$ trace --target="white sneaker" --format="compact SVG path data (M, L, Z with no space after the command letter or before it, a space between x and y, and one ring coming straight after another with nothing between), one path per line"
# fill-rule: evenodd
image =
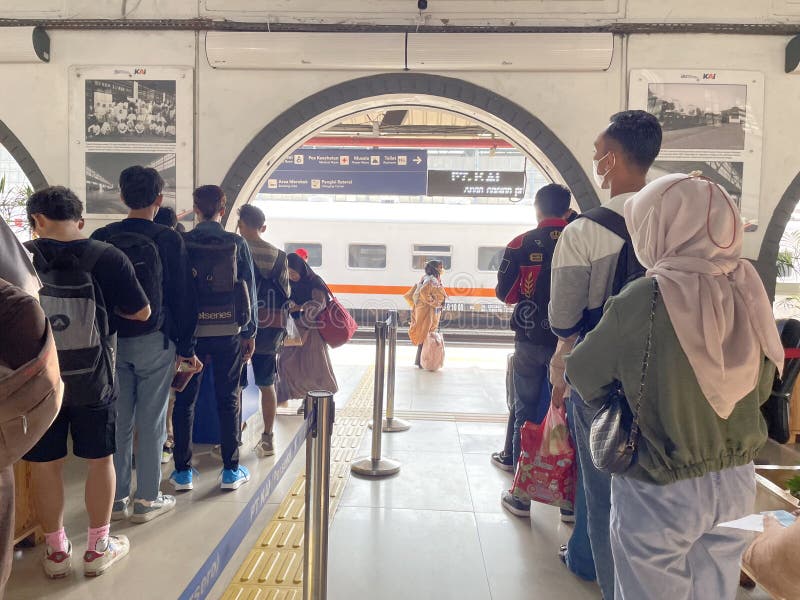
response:
M122 534L118 536L109 536L98 541L94 550L87 550L84 555L84 574L88 577L93 577L101 575L113 565L128 554L130 549L130 544L128 538Z
M68 542L68 548L66 552L60 551L54 551L47 545L43 562L45 572L48 578L54 579L58 579L66 577L70 574L72 567L71 563L72 551L72 544Z
M176 501L175 496L160 494L155 501L148 501L136 499L134 503L133 513L130 519L134 523L144 523L152 520L174 509L176 505Z

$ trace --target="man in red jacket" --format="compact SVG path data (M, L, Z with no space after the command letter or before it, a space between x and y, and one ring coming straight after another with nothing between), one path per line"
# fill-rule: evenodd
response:
M513 362L514 412L515 416L511 457L497 453L492 456L493 463L512 471L520 457L520 430L525 421L541 423L549 407L549 395L540 394L547 376L548 365L558 340L550 329L547 310L550 298L550 270L552 257L561 232L567 224L563 217L568 214L571 195L568 189L558 184L551 184L540 189L535 198L538 226L512 240L507 246L498 273L497 298L514 307L510 328L515 331L515 350ZM502 497L502 506L514 515L529 516L530 504L514 497L507 490Z

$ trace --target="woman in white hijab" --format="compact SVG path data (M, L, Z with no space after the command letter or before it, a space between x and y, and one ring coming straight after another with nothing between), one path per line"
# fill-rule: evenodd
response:
M759 407L768 398L776 369L783 365L783 351L766 292L753 266L741 257L743 226L736 205L722 189L705 178L675 174L654 181L625 203L625 218L636 253L647 273L607 303L602 321L567 359L567 377L587 404L602 406L612 388L621 382L628 407L637 416L640 432L633 466L612 478L611 540L616 572L616 600L735 599L741 556L748 540L743 532L717 525L752 513L755 496L754 458L766 439L766 428ZM649 339L649 359L645 359Z

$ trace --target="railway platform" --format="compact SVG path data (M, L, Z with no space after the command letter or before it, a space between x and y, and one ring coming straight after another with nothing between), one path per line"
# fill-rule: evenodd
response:
M507 411L505 397L505 365L510 346L448 345L444 369L433 373L413 367L415 348L402 342L397 346L396 416L410 421L410 431L382 434L383 455L401 462L399 474L374 480L351 475L348 461L370 452L371 431L367 426L371 413L375 352L374 343L354 342L331 352L340 389L335 398L337 415L332 444L331 518L329 534L328 599L391 600L399 599L518 600L537 597L558 600L600 599L597 586L572 577L557 557L557 548L568 539L572 527L561 522L556 508L535 504L530 520L514 517L500 508L500 492L511 484L511 475L490 465L490 453L503 447ZM217 482L220 464L206 445L198 449L196 489L178 495L176 510L147 525L113 524L112 530L130 536L132 550L122 563L98 579L87 579L80 572L60 581L47 581L40 567L42 546L18 551L6 597L11 600L57 597L64 600L119 597L115 590L136 590L139 598L186 598L189 583L202 569L276 468L280 458L304 423L293 402L280 410L276 426L276 458L258 459L250 450L260 434L258 416L249 420L243 436L242 463L252 470L252 482L233 493L221 494ZM212 564L204 597L227 600L302 599L303 456L293 459L226 564ZM80 462L68 461L68 505L65 523L76 549L83 548L86 524L82 506ZM741 589L737 600L764 600L770 596ZM164 464L164 492L171 491L166 480L173 466Z

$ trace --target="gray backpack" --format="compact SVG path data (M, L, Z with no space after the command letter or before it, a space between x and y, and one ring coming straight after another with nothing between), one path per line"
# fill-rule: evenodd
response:
M63 252L48 260L36 240L24 244L34 254L34 263L43 285L39 293L40 303L50 323L55 341L61 373L65 386L65 404L85 406L100 403L110 396L114 386L115 338L109 331L109 320L102 292L91 272L100 257L110 246L90 239L80 258L69 252Z

